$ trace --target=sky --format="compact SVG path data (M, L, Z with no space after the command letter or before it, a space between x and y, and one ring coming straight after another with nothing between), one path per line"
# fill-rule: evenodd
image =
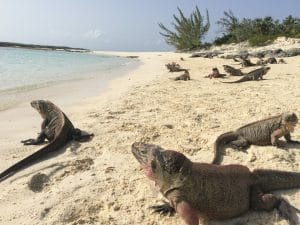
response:
M209 13L211 26L209 31L205 37L205 41L213 41L220 32L220 27L215 23L223 16L223 12L230 9L237 18L253 18L271 16L275 19L281 20L289 15L300 17L300 0L225 0L0 0L0 41L17 42L24 43L48 45L60 45L74 47L80 47L95 50L138 51L167 51L174 50L174 48L166 44L163 37L159 34L160 30L158 23L162 23L168 28L172 28L173 16L174 14L178 15L177 7L181 8L185 15L190 15L197 5L204 17L206 8Z

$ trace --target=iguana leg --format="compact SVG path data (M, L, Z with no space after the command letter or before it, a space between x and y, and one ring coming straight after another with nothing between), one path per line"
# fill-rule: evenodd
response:
M36 139L30 139L22 140L21 143L23 143L25 145L36 145L40 144L44 142L46 138L46 136L44 132L41 132Z
M290 133L288 133L284 135L285 140L286 138L287 143L296 144L300 144L300 141L294 140L291 139L291 137Z
M176 211L180 216L186 223L188 225L199 225L199 214L197 210L196 210L189 204L186 202L182 201L176 204Z
M82 131L80 129L76 128L75 128L72 133L72 139L78 141L87 141L90 137L94 136L94 134L82 133Z
M154 213L158 213L162 215L167 216L165 215L173 216L175 212L175 210L168 202L164 201L164 204L159 205L155 205L150 207L149 208L153 210Z
M276 209L279 211L279 215L285 219L288 220L290 225L300 225L299 220L297 215L300 211L296 208L291 205L288 201L282 198L270 193L266 194L263 193L260 188L256 187L253 187L251 191L250 202L251 208L254 210L272 211L272 210Z
M240 149L244 150L242 149L247 149L250 145L248 141L242 137L240 137L236 140L232 141L229 143L230 147L233 147L231 148L242 150Z

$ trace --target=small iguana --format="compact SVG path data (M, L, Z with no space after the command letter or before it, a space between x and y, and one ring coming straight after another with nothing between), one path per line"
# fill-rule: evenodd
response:
M239 83L249 81L256 80L258 81L259 79L263 80L263 76L270 70L270 67L262 67L257 69L256 69L252 71L251 71L243 76L242 78L236 81L230 82L224 82L220 81L220 82L225 83Z
M244 149L248 148L251 144L263 146L267 145L271 145L279 147L281 146L279 140L283 135L287 142L292 143L300 143L300 142L291 140L291 136L290 133L294 131L294 128L298 122L298 119L295 113L287 112L282 114L254 122L246 125L239 128L235 131L231 131L223 134L219 136L216 140L214 144L214 158L212 162L214 164L220 164L221 150L227 143L231 147L237 149Z
M225 74L220 74L220 73L218 69L218 67L217 69L216 67L212 69L212 73L204 77L207 78L211 78L209 79L216 78L223 78L227 75Z
M237 69L231 66L227 65L223 65L224 70L228 73L230 74L228 75L235 76L242 76L245 74L239 69Z
M176 72L185 71L185 69L181 68L181 66L177 63L173 62L171 63L165 64L165 65L169 71L170 72Z
M260 65L273 64L277 64L278 63L275 57L271 57L269 58L265 60L264 61L261 57L257 62L256 65Z
M176 77L177 78L174 78L175 81L182 80L186 81L189 80L190 80L190 76L188 70L186 69L183 70L185 71L184 74L181 75Z
M243 57L242 56L241 61L242 67L246 67L255 66L255 64L250 61L251 60Z
M165 215L177 212L187 225L199 225L199 217L214 220L224 220L240 216L249 210L264 211L270 211L277 209L282 217L288 220L291 225L300 225L296 213L300 211L291 205L283 198L270 193L271 191L295 188L300 188L300 173L275 170L260 169L256 169L251 172L247 167L240 165L227 165L223 166L204 163L197 163L190 161L184 154L171 150L166 150L159 146L137 142L132 144L132 153L140 164L146 176L155 182L156 186L168 201L170 202L150 207L156 212Z
M69 141L72 140L83 141L88 139L94 134L82 134L81 129L75 128L71 122L65 114L55 105L52 102L44 100L37 100L31 102L31 106L38 111L43 119L41 126L41 132L36 139L28 139L21 142L25 145L37 145L45 142L46 138L49 142L49 143L36 152L27 157L10 167L0 174L0 182L11 176L17 172L41 160L46 158L49 154L58 150L63 146Z

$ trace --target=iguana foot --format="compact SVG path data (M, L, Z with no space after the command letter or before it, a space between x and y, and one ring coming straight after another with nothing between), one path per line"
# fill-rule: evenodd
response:
M168 202L164 201L164 204L160 205L156 205L149 207L149 208L153 210L154 213L158 213L165 216L167 215L172 216L175 214L175 210Z
M290 204L286 200L282 198L281 200L280 198L280 202L277 208L279 212L279 215L285 219L288 220L290 225L298 225L300 224L299 219L297 215L297 213L300 213L300 210L296 208Z
M288 140L287 143L292 144L300 144L300 141L292 140Z
M260 210L271 211L276 208L279 212L280 216L288 221L290 225L300 225L299 219L298 218L297 213L300 213L300 210L291 205L288 201L281 197L276 196L273 194L263 194L258 187L253 187L251 193L251 208L255 210Z
M88 141L90 137L93 137L94 135L93 133L89 134L90 133L82 132L80 129L76 128L73 131L72 136L73 140L79 141L81 142Z
M22 140L21 143L23 143L25 145L37 145L38 144L36 140L37 139L25 139L27 140Z

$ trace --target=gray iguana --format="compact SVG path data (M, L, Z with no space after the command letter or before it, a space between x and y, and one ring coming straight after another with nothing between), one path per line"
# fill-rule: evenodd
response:
M248 81L257 80L257 82L260 78L262 80L264 75L270 70L270 67L262 67L257 69L256 69L252 71L251 71L243 76L242 78L236 81L230 82L224 82L220 81L220 82L225 83L239 83Z
M0 174L0 182L11 176L17 172L41 160L46 158L49 154L58 150L63 146L69 141L72 140L83 141L89 139L93 134L82 133L80 129L74 127L73 125L66 115L55 105L52 102L44 100L37 100L31 102L31 106L38 111L43 119L41 126L41 132L36 139L29 139L21 141L24 145L38 145L45 142L45 138L50 142L39 150L10 167Z
M239 128L235 131L231 131L223 134L219 136L216 140L214 144L214 158L212 162L214 164L220 164L221 150L227 143L231 147L237 149L244 149L248 148L251 144L263 146L266 145L272 145L280 147L279 137L280 139L283 135L287 142L294 143L298 143L300 142L291 140L291 136L290 133L294 131L294 128L298 122L298 119L295 113L287 112L282 114L254 122L246 125Z
M132 153L140 164L146 176L150 179L155 182L156 186L168 201L161 205L152 206L155 212L163 214L173 214L175 211L184 220L187 225L199 225L199 217L215 220L224 220L240 216L249 210L266 211L278 210L280 215L289 221L290 225L299 225L299 221L296 213L300 211L288 203L284 198L272 194L271 191L295 188L300 188L300 173L275 170L256 169L251 172L247 167L240 165L227 165L223 166L204 163L198 163L190 161L186 156L176 151L170 150L166 150L159 146L137 142L132 144Z

